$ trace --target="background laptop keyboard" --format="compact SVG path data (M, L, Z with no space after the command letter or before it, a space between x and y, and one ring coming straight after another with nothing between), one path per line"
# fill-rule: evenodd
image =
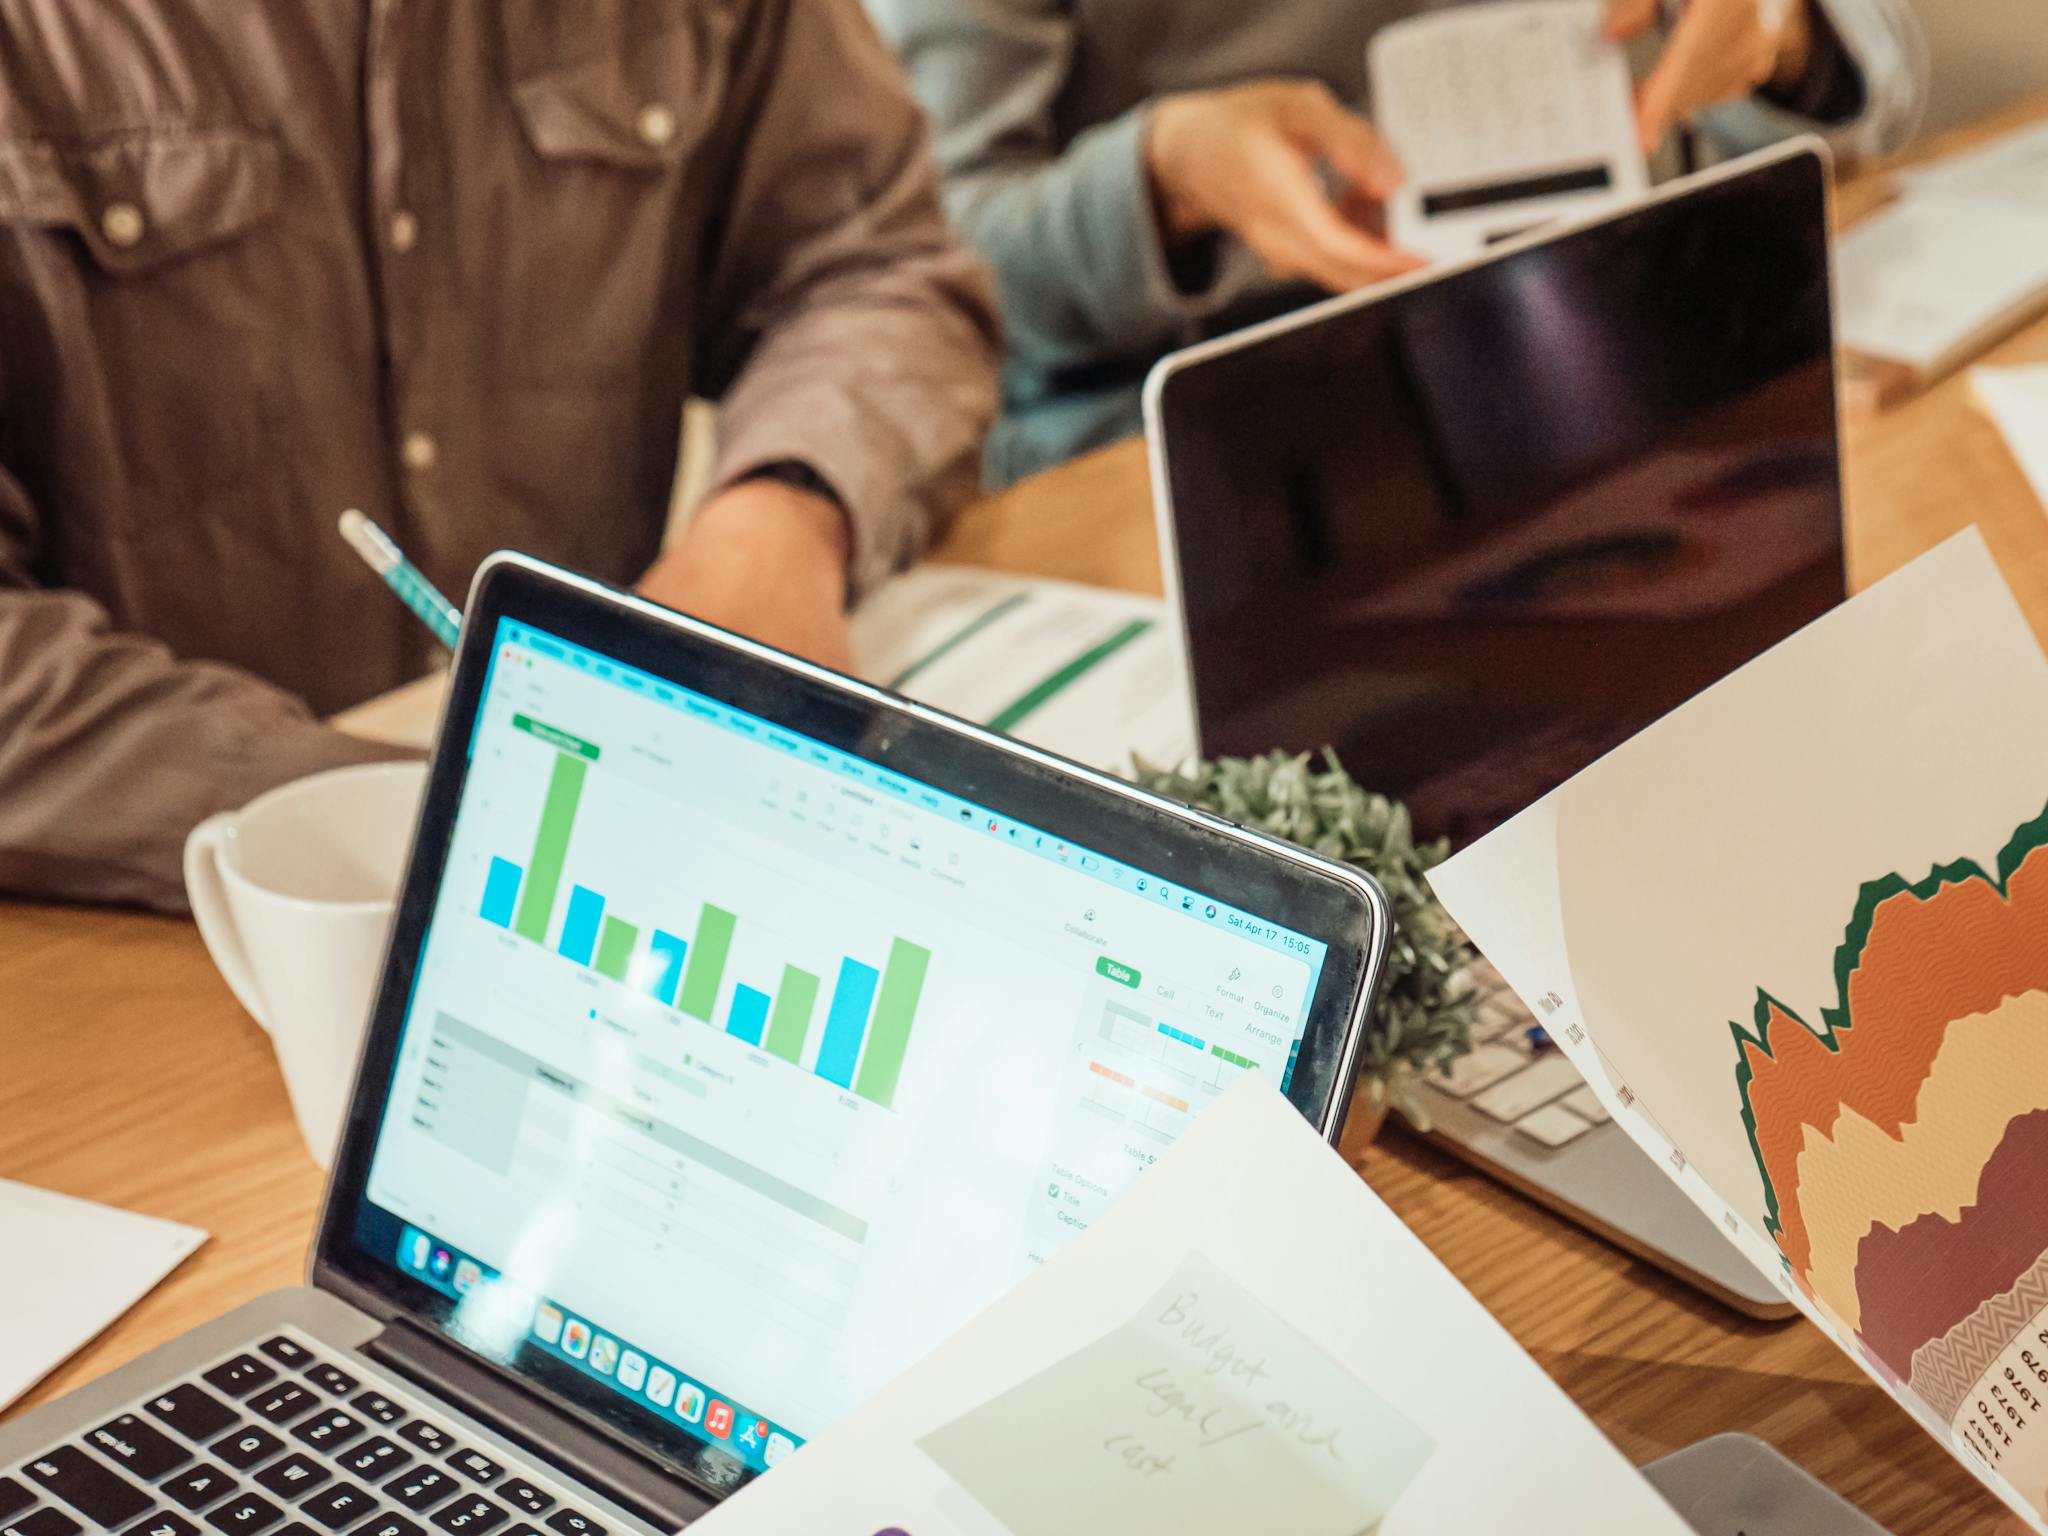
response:
M1448 1078L1432 1075L1424 1079L1428 1089L1466 1103L1545 1147L1563 1147L1609 1121L1607 1111L1567 1057L1547 1041L1541 1027L1491 965L1481 959L1465 975L1481 999L1473 1032L1473 1051L1455 1063Z
M87 1531L125 1536L601 1536L606 1529L575 1508L565 1492L524 1468L504 1465L468 1445L389 1383L366 1381L327 1360L296 1336L281 1334L228 1356L191 1379L166 1387L90 1431L17 1466L0 1465L0 1536L78 1536Z

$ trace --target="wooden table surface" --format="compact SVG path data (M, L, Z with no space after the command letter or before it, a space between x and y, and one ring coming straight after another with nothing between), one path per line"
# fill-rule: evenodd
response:
M264 1290L299 1281L321 1181L298 1138L266 1038L235 1004L189 923L128 913L0 903L0 1175L202 1226L214 1239L158 1289L24 1401L32 1404L80 1383ZM1990 1531L1996 1507L1939 1447L1805 1323L1766 1325L1740 1319L1413 1139L1391 1131L1376 1146L1345 1148L1364 1177L1619 1447L1639 1463L1721 1431L1763 1436L1900 1536ZM2048 521L1992 428L1970 407L1965 381L1954 377L1894 410L1847 426L1851 574L1865 585L1952 532L1977 521L2043 640L2048 643ZM941 553L949 559L1157 592L1160 578L1142 450L1127 443L1036 479L970 510ZM1987 362L2048 361L2048 320L1995 349ZM1931 153L2048 112L2046 100L1930 146ZM1881 172L1845 189L1843 211L1862 212L1882 198Z

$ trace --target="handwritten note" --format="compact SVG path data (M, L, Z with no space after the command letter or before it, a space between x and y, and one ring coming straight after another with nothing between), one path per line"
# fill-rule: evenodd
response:
M1069 1536L1074 1530L1173 1530L1181 1536L1238 1536L1251 1529L1284 1529L1302 1536L1354 1536L1379 1524L1435 1448L1421 1430L1200 1253L1191 1251L1136 1316L1106 1336L921 1439L920 1448L1015 1536Z

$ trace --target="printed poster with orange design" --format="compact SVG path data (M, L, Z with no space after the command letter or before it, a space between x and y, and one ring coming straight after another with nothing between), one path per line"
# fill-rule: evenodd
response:
M1781 1289L2038 1531L2048 1515L2048 662L1974 528L1861 594L1653 726L1436 871L1431 880L1447 908L1549 1028L1623 1126Z

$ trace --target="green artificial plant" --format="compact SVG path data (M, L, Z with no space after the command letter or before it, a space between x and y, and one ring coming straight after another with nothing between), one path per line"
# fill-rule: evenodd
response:
M1418 1074L1440 1072L1470 1049L1476 1002L1463 977L1477 953L1434 897L1424 876L1449 853L1447 843L1416 844L1405 806L1359 787L1329 749L1320 758L1276 752L1259 758L1206 761L1187 774L1136 763L1136 778L1146 787L1363 869L1377 879L1389 897L1394 923L1378 1005L1361 1050L1359 1074L1368 1083L1375 1115L1392 1105L1425 1127L1428 1119L1413 1085Z

